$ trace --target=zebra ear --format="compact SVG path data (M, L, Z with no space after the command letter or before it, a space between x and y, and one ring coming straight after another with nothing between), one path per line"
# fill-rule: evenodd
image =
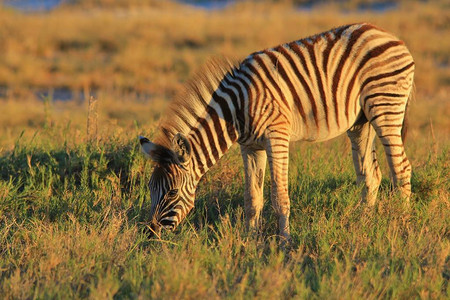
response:
M167 160L173 157L170 152L170 150L162 146L152 143L148 138L141 136L139 136L139 141L141 146L141 150L144 154L147 157L151 159L156 162L162 162Z
M182 134L181 133L177 133L172 140L172 149L176 155L177 159L178 159L179 163L183 164L187 163L190 159L192 154L192 150L191 145L187 138Z

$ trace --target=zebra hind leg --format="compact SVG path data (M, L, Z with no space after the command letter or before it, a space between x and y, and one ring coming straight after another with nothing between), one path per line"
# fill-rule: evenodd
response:
M385 94L379 93L369 99L365 105L370 122L375 129L377 135L381 141L384 148L392 179L395 187L400 190L403 198L408 202L411 194L411 165L405 153L401 132L402 130L408 96L400 93L393 93Z
M267 158L266 152L263 150L256 150L249 147L241 146L241 153L244 165L245 181L245 191L244 195L246 220L247 230L253 230L258 229L260 215L263 207L264 201L263 197L264 177Z
M278 217L279 229L280 236L283 238L283 243L290 243L290 229L289 225L290 209L290 200L288 190L288 174L289 152L289 135L285 132L285 128L282 130L272 130L268 136L268 141L266 150L271 173L271 199L272 205Z
M357 184L364 183L362 194L362 202L367 202L368 206L373 206L375 204L378 191L381 180L381 173L378 164L374 141L376 134L374 130L363 116L363 121L356 124L346 132L350 139L352 147L352 153L353 161L357 178Z

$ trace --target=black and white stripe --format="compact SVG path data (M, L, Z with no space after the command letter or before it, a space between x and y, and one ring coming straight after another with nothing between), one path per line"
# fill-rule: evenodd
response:
M407 104L413 85L414 62L404 43L392 35L370 24L354 24L341 27L304 39L284 44L252 54L236 66L213 63L202 78L198 78L189 85L187 98L175 105L161 125L162 130L155 144L143 142L144 147L150 145L159 151L146 151L157 163L150 185L153 205L152 216L156 223L165 225L166 219L171 221L171 227L175 227L193 206L196 186L200 179L236 141L240 144L246 175L246 187L245 200L249 226L256 226L262 205L262 175L268 158L272 180L272 203L279 217L280 234L289 237L289 210L290 202L287 190L289 143L296 140L319 141L327 140L346 132L351 140L353 158L358 182L364 183L363 199L373 205L381 178L374 147L374 139L377 135L383 143L393 180L405 197L409 199L411 167L403 148L402 132ZM173 148L172 136L176 139L184 138L184 147L188 149L189 158L181 163L177 159L178 148ZM182 192L177 200L169 201L164 196L175 186Z

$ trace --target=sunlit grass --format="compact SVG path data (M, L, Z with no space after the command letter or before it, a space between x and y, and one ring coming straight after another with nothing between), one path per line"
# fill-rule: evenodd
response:
M149 199L146 184L151 170L142 157L134 140L111 140L102 142L98 148L91 148L84 143L68 148L61 146L36 146L19 141L13 152L0 158L0 196L2 292L7 297L52 297L115 296L164 298L225 297L255 297L272 298L297 296L322 298L337 297L444 297L448 288L448 222L449 218L448 149L440 150L437 157L421 157L423 164L414 168L412 206L406 209L401 200L391 194L388 180L383 181L379 202L372 211L359 204L360 188L353 184L354 176L348 145L342 139L323 145L302 145L292 152L290 178L293 248L288 254L278 248L276 220L268 200L264 209L262 228L258 235L250 235L244 230L242 170L238 151L234 148L202 181L195 210L175 233L163 234L163 241L147 240L141 232L149 210Z
M450 123L449 86L449 44L446 38L450 30L442 5L404 4L397 10L381 14L336 13L333 8L309 13L292 10L287 4L275 5L242 3L220 12L208 12L191 9L180 11L175 5L137 8L133 1L123 1L113 9L101 0L100 7L88 12L73 7L36 15L0 10L0 85L8 85L8 95L0 101L0 295L4 298L145 298L168 299L217 298L244 299L313 298L317 299L376 298L449 298L449 237L449 149ZM396 194L392 194L383 149L377 149L384 177L376 207L368 209L359 203L361 187L356 186L349 142L345 136L320 144L297 143L291 146L289 182L293 242L290 251L280 250L275 216L269 199L270 181L267 173L262 226L259 233L246 233L243 206L243 172L238 147L234 146L200 182L195 209L174 233L165 233L160 240L148 240L142 232L149 213L150 201L147 185L152 164L141 156L136 137L141 134L152 137L157 128L157 122L168 101L192 72L210 56L221 54L241 58L250 52L344 24L363 20L372 22L395 33L406 41L416 61L417 97L409 106L410 130L405 150L413 166L411 206L407 208ZM62 102L49 97L36 99L32 90L36 88L62 87L85 90L85 99L92 92L98 100L98 144L88 142L87 128L88 106L85 100ZM83 9L93 2L84 1Z

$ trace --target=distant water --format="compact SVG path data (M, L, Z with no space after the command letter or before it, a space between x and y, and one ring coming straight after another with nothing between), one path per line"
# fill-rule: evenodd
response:
M36 11L46 11L50 10L67 1L63 0L4 0L3 3L6 6L12 7L20 10L29 12Z
M191 5L196 7L201 8L208 10L213 10L222 9L231 4L235 2L234 0L214 0L202 0L198 1L194 0L180 0L177 2L179 2Z
M29 91L36 99L54 101L68 101L73 100L80 101L84 101L91 96L97 98L99 95L99 90L95 89L90 89L87 92L81 89L72 89L64 87L56 87L54 88L31 88ZM121 96L126 97L131 97L140 101L148 101L154 99L155 94L147 92L133 91L128 92L118 91L110 91L116 93ZM0 86L0 100L5 99L11 99L14 95L14 91L6 86Z
M38 99L45 100L43 99L48 99L52 101L61 101L78 100L82 101L86 99L83 91L79 90L73 90L66 88L62 87L60 88L50 88L52 89L36 88L31 90L32 94ZM0 86L0 99L5 99L10 98L13 91L9 88L5 86ZM96 96L97 91L89 91L94 96Z
M52 9L63 3L72 1L70 0L3 0L4 5L28 12L39 11L47 11ZM200 8L208 10L217 10L222 9L236 1L237 0L179 0L179 2L188 4ZM397 7L397 3L384 0L380 0L379 2L363 3L358 6L358 10L363 11L372 11L381 13L398 8ZM327 1L309 1L297 7L301 10L308 11Z
M57 7L58 6L63 3L71 2L71 0L4 0L3 2L5 6L12 7L24 11L28 12L39 11L47 11ZM179 0L179 2L188 4L197 7L209 10L222 9L236 1L232 0Z

